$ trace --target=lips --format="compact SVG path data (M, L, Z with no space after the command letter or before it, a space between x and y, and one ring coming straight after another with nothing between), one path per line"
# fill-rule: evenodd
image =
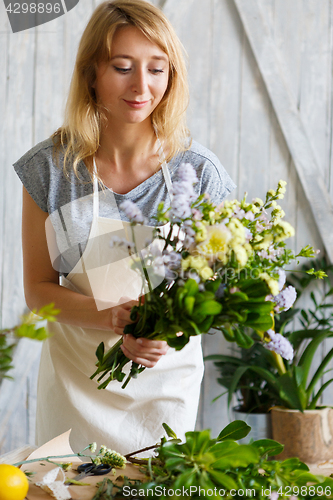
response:
M124 102L129 106L135 109L140 109L146 106L149 101L133 101L125 100L124 98Z

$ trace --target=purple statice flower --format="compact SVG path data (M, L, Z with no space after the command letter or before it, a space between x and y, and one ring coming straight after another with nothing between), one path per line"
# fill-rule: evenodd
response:
M181 259L182 261L181 255L176 252L172 250L172 251L165 250L164 252L163 250L163 260L165 267L165 278L168 280L174 280L177 275L178 277L178 273L181 263Z
M179 269L181 262L181 255L173 250L169 251L164 249L162 255L158 256L153 259L153 270L155 274L165 277L168 280L174 280L177 275L175 270Z
M174 181L172 191L174 196L181 196L186 195L192 201L197 197L192 184L187 183L183 181Z
M280 355L285 359L291 361L294 355L293 348L291 344L282 334L276 333L271 329L266 332L270 337L272 341L268 342L263 342L263 346L267 349L276 353Z
M174 196L172 200L171 205L170 216L174 221L178 222L191 216L191 198L186 194L180 194Z
M168 265L169 264L173 266L177 266L178 267L180 265L182 258L180 254L173 250L169 251L168 250L164 250L163 253L163 257L164 263Z
M198 179L195 170L191 164L189 163L182 163L178 171L178 176L179 180L192 185L198 182Z
M295 288L293 286L289 286L284 289L277 295L274 298L274 302L277 304L274 308L276 312L285 311L287 311L294 303L297 297L297 293Z
M185 220L183 225L183 229L185 236L183 243L183 246L188 249L189 248L195 243L195 235L196 233L192 227L193 222L191 221L193 220Z
M132 222L138 223L141 224L145 223L145 218L142 213L141 211L136 204L129 200L125 200L122 204L121 202L120 208L125 214L128 219Z
M178 180L173 183L173 190L172 188L173 197L171 204L170 216L175 222L179 222L184 219L191 217L192 214L191 209L191 203L195 200L197 196L192 185L198 181L194 168L190 164L186 163L180 166L178 173Z

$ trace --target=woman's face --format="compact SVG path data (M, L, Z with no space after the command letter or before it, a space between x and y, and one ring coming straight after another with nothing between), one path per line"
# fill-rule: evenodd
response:
M121 123L141 123L149 118L151 114L163 97L168 85L169 69L169 63L168 56L155 44L150 41L135 27L129 26L117 30L113 38L111 57L110 61L98 64L94 86L98 102L107 109L107 116L110 122Z

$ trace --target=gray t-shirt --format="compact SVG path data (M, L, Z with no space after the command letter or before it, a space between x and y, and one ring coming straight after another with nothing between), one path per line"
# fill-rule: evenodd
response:
M83 162L79 163L78 170L79 180L75 175L74 171L70 171L68 179L63 173L63 155L59 154L57 165L53 153L53 140L49 138L35 146L14 164L15 170L29 194L41 209L49 214L49 219L55 231L59 255L59 259L52 258L53 265L64 275L68 274L80 258L87 242L92 221L93 207L92 199L93 187L88 170ZM177 180L177 172L182 163L189 163L195 168L199 182L194 186L197 193L209 193L213 202L218 204L236 187L214 153L193 140L191 149L174 157L168 165L172 181ZM148 221L148 225L156 225L153 217L157 212L157 208L160 202L164 201L165 208L170 207L170 200L162 171L160 170L126 194L117 194L106 188L102 190L99 186L99 215L106 218L127 220L126 216L118 207L125 200L130 200L136 203Z

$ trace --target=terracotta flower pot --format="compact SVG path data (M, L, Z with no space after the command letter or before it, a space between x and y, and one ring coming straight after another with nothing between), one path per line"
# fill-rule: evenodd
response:
M277 459L285 459L293 457L297 457L303 462L312 464L333 458L333 408L327 408L312 410L305 410L303 413L298 410L285 409L276 407L271 409L273 439L285 445L284 451L278 455Z

